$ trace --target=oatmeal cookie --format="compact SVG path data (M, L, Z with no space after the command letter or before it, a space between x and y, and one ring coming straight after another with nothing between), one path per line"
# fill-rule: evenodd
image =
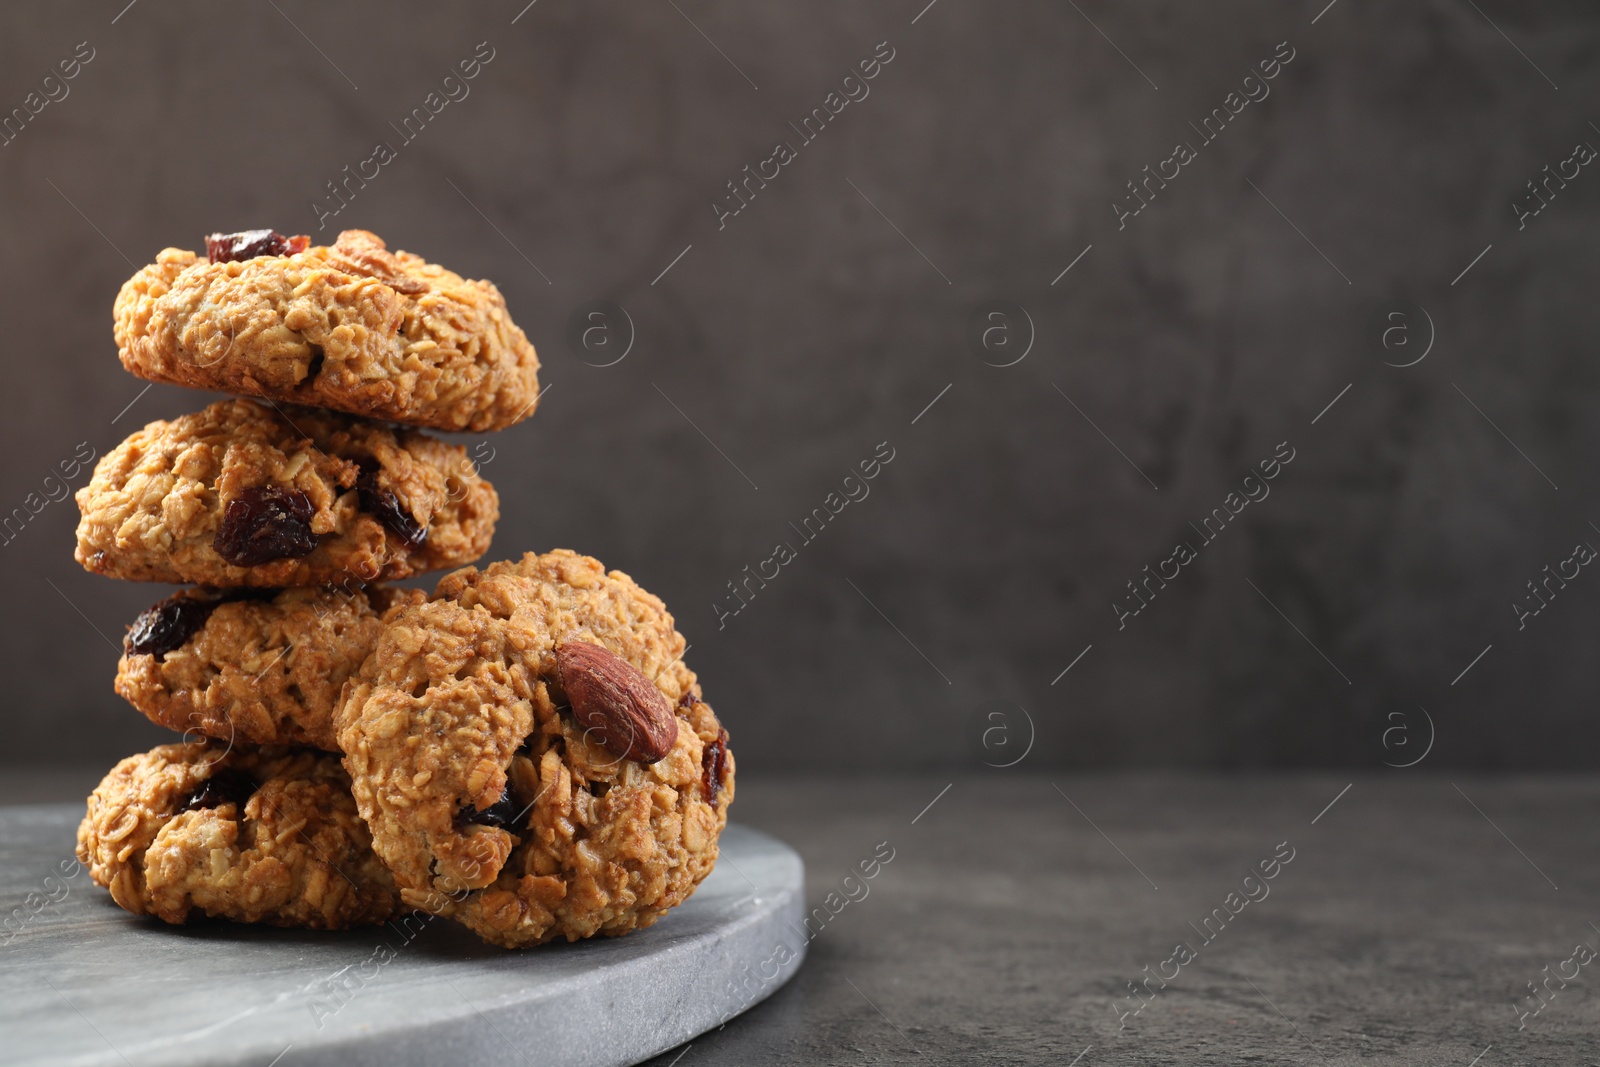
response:
M364 230L343 231L333 246L304 247L303 240L239 241L253 234L212 235L208 256L170 247L123 285L114 303L114 330L122 365L133 374L149 380L273 399L450 431L505 429L532 413L538 393L536 350L509 317L503 296L491 282L468 280L407 252L387 250L382 239Z
M302 587L278 591L192 589L179 592L142 613L125 635L115 691L151 720L176 731L250 745L297 744L338 751L331 719L343 682L355 672L377 641L385 611L426 601L422 591L376 586L345 589Z
M346 687L335 720L356 802L407 903L461 921L491 943L511 947L629 931L650 924L687 897L712 869L734 789L734 765L726 735L681 656L686 645L662 603L623 574L567 550L453 572L440 581L433 602L396 611L367 661Z
M118 763L91 795L77 835L77 855L96 883L109 889L115 902L126 910L182 925L192 913L279 926L335 929L383 921L404 910L390 874L371 849L371 836L357 813L338 757L309 751L196 743L161 746Z
M488 549L499 503L492 486L478 475L462 449L425 436L334 413L244 400L218 402L197 413L146 425L101 459L89 484L75 494L82 517L77 530L77 560L92 572L117 578L228 587L336 586L396 579L472 561Z

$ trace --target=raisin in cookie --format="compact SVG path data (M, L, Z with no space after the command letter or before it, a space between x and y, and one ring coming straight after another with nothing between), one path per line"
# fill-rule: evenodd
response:
M371 232L343 231L333 246L304 247L304 238L286 239L267 230L210 237L207 256L170 247L123 285L114 303L114 331L124 368L149 380L330 408L354 414L453 431L503 429L532 413L539 392L535 349L508 315L504 299L493 283L466 279L407 252L392 252Z
M723 730L681 657L685 644L661 602L623 574L566 550L454 572L440 581L434 601L393 614L373 653L347 685L335 719L356 803L408 904L459 920L490 942L507 947L630 931L650 924L688 896L713 867L734 784L734 765Z
M343 683L355 672L377 641L385 612L427 600L422 591L374 586L348 589L305 587L276 591L190 589L167 598L140 615L125 636L115 691L155 723L181 732L252 745L297 744L338 751L331 719Z
M498 497L459 448L422 435L328 412L237 399L215 403L200 412L147 425L101 459L89 484L75 495L81 512L76 559L92 572L117 578L228 587L338 586L394 579L469 562L487 550L498 513Z
M404 910L389 872L372 851L370 835L350 796L348 780L335 755L278 748L256 749L197 743L161 746L118 763L91 795L77 837L77 857L123 909L182 925L194 911L210 916L281 926L333 929L383 921Z

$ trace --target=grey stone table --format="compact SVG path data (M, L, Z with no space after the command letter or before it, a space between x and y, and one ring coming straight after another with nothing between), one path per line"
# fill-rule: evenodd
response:
M1577 945L1600 946L1600 861L1592 842L1600 812L1600 781L1591 778L1447 776L1408 771L1381 776L1021 775L1020 768L979 778L741 779L735 816L796 846L806 863L809 956L792 982L736 1019L658 1057L651 1067L764 1064L1398 1064L1476 1066L1600 1063L1600 959L1587 963ZM149 990L152 1027L183 1011L177 990ZM1127 984L1149 974L1149 993L1133 999ZM1181 941L1193 951L1184 963L1173 952ZM1528 982L1551 991L1534 1000ZM25 786L44 799L42 779Z

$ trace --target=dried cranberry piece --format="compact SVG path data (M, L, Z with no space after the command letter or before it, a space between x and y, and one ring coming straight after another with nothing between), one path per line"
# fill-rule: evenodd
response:
M248 487L226 503L220 527L213 542L214 549L225 562L238 566L254 566L280 559L304 557L316 548L317 538L310 525L315 509L306 494L300 490L271 486Z
M182 646L202 627L217 607L224 603L241 600L272 599L280 590L240 588L227 590L215 595L208 592L200 597L180 593L159 602L138 616L124 637L124 652L131 655L152 654L159 663L164 655Z
M180 810L185 811L216 808L230 802L236 804L241 812L257 787L255 781L248 775L236 769L225 768L217 771L196 786L188 799Z
M524 810L518 806L508 785L500 798L488 808L481 811L471 808L467 808L458 813L456 819L457 826L473 824L504 828L510 828Z
M703 771L702 783L705 796L713 808L717 808L719 795L726 778L727 762L727 743L729 736L725 729L720 729L718 739L705 746L702 757Z
M229 233L212 233L205 238L208 258L211 263L242 261L261 256L281 256L299 253L309 247L310 236L302 235L290 237L269 229L261 229Z
M166 654L184 645L205 623L220 601L199 599L179 594L161 601L138 616L124 638L124 653L131 655L153 654L157 662L161 662Z
M420 525L392 491L379 487L377 467L369 462L362 463L362 470L357 480L357 486L360 509L374 516L388 529L408 545L414 548L423 544L427 537L427 528Z

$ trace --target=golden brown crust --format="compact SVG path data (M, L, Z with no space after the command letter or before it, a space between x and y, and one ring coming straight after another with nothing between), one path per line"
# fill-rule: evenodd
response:
M370 836L350 797L347 779L335 756L287 749L251 749L198 744L162 746L118 763L90 797L77 837L77 857L123 909L182 925L194 910L206 915L269 925L334 929L383 921L404 910L389 873L370 848ZM203 782L231 772L253 780L254 792L243 805L229 799L215 806L183 810Z
M177 731L248 745L297 744L338 752L331 719L342 686L371 651L381 633L383 612L427 600L421 591L377 586L367 589L291 588L268 598L229 599L216 590L186 590L175 597L211 610L195 632L171 651L137 652L126 640L115 684L116 692L154 722Z
M538 392L536 351L509 316L503 296L491 282L468 280L406 252L389 252L381 239L365 231L344 231L334 246L314 246L300 253L213 264L197 253L170 247L123 285L114 303L114 332L124 368L150 380L324 407L359 415L454 431L503 429L532 414Z
M624 575L569 551L558 552L454 572L441 580L433 602L395 612L371 656L347 686L335 721L357 804L408 903L459 920L493 943L508 947L627 931L650 924L689 895L712 868L733 788L733 757L722 759L713 798L706 767L717 768L727 737L681 657L685 644L661 602ZM669 755L650 765L613 756L575 722L559 686L554 649L566 639L599 643L649 677L676 709L679 730ZM507 828L481 821L498 802Z
M197 413L147 425L101 459L89 484L75 495L81 513L76 558L90 571L116 578L229 587L279 587L316 584L342 586L395 579L471 561L488 549L499 504L492 486L478 475L462 449L423 435L328 412L233 400L217 402ZM247 565L230 564L217 552L216 541L226 507L261 487L303 493L316 543L310 554ZM362 508L362 495L356 488L364 463L376 469L377 484L427 536L420 545L411 543Z

